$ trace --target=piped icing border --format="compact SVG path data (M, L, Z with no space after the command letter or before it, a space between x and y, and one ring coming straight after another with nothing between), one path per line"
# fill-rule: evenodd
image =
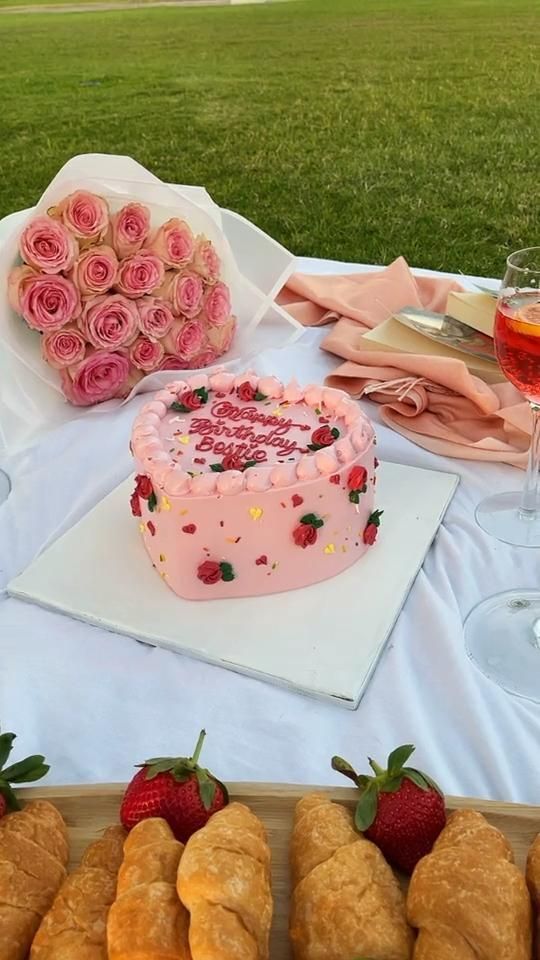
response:
M280 488L334 474L360 454L367 451L374 439L373 427L356 403L341 391L316 385L301 388L294 380L285 386L273 376L259 377L250 371L237 375L221 370L210 375L202 373L170 383L142 408L134 422L131 445L133 455L151 476L155 486L169 496L185 496L235 495L244 491L263 492L273 487ZM160 424L178 397L197 390L208 390L216 393L228 395L248 382L255 392L268 398L292 404L304 403L315 410L324 406L325 411L344 423L345 431L331 446L305 453L295 464L259 464L244 471L230 470L220 473L211 472L192 475L183 470L165 449L159 433Z

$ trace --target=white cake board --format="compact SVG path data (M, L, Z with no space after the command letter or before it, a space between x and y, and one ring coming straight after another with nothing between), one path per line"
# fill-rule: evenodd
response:
M363 693L459 481L454 475L384 462L379 469L377 507L385 509L378 542L357 563L338 576L308 588L263 597L196 602L179 599L156 574L143 547L138 528L127 507L134 480L130 478L108 496L7 586L11 595L131 637L355 709Z

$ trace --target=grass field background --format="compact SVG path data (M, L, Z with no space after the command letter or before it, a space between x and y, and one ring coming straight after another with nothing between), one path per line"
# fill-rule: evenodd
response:
M0 15L0 216L33 203L59 168L73 154L93 151L131 154L165 180L204 184L219 203L243 213L299 254L369 262L387 262L402 253L412 264L498 276L507 251L540 241L539 118L540 59L537 50L540 4L533 0L304 0L274 5L200 8L159 8L116 12Z

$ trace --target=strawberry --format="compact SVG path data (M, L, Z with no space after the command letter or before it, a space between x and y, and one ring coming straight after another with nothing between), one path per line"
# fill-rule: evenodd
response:
M156 758L145 761L126 789L120 811L120 818L124 827L129 830L142 820L151 817L160 817L166 820L178 840L185 843L193 833L202 828L213 814L227 805L229 799L226 787L207 770L199 766L198 762L206 733L203 729L200 735L192 758Z
M387 860L403 872L410 874L420 859L429 852L446 822L444 797L436 783L425 774L405 765L415 749L412 745L403 745L389 754L386 771L373 760L368 760L375 776L358 775L347 762L338 757L332 757L332 768L351 779L362 791L355 812L355 827L380 848Z
M19 809L20 805L10 784L16 784L36 781L45 776L49 769L42 755L33 755L7 767L3 767L12 752L13 742L16 737L15 733L5 733L0 736L0 818L8 812Z

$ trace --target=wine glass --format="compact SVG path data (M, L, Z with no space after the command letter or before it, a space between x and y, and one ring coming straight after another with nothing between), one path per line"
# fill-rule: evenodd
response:
M517 546L540 547L540 501L538 488L540 460L540 246L517 251L508 257L506 270L497 302L494 329L494 339L497 358L503 373L524 395L531 407L533 428L524 490L489 496L477 506L476 520L484 530L498 539Z
M496 306L494 338L497 357L503 373L523 394L530 405L532 414L532 437L524 491L491 495L480 503L476 512L477 521L485 531L505 542L519 546L540 547L540 499L538 490L540 458L540 247L519 250L508 257L506 270ZM507 691L540 703L540 589L515 589L491 597L477 605L469 614L464 625L465 641L468 654L483 673Z

